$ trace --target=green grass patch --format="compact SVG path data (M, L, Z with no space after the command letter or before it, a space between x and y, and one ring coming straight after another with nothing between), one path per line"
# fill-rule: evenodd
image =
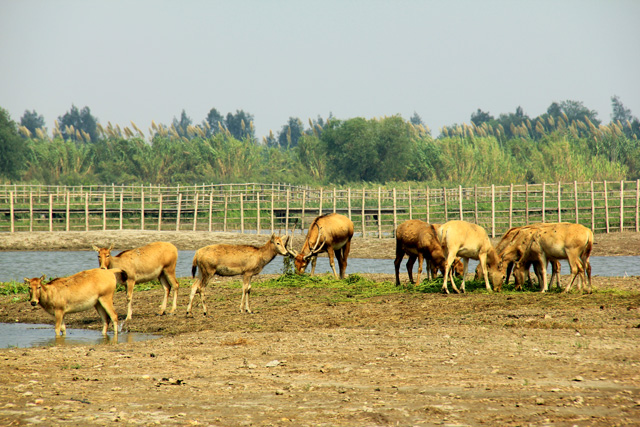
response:
M29 292L29 286L23 282L11 281L9 282L0 282L0 295L28 294Z

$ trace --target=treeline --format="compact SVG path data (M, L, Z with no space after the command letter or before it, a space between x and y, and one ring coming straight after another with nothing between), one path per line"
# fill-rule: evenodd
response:
M471 124L446 126L436 138L416 113L408 121L399 116L376 119L354 118L343 120L332 117L310 121L306 128L298 118L291 118L276 136L272 132L260 141L255 136L252 116L242 111L224 116L213 108L202 124L194 124L184 111L170 126L152 123L146 135L134 122L131 127L102 126L86 106L81 110L74 107L59 119L50 133L46 130L43 118L34 111L26 111L19 123L14 122L5 110L0 109L0 181L76 185L84 184L137 183L162 185L256 181L316 185L366 183L417 182L432 186L552 182L569 181L634 180L640 178L640 123L617 97L612 97L612 120L607 124L600 123L596 112L575 101L552 103L545 114L531 119L519 107L515 112L495 117L479 109L471 115Z

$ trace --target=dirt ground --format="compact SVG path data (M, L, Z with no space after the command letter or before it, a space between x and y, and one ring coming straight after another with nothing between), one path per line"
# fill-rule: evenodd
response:
M225 426L479 426L602 426L640 425L640 277L602 277L594 270L594 294L484 293L450 295L404 292L378 297L349 296L331 288L260 287L261 275L254 280L251 315L238 313L241 291L239 281L225 278L207 289L208 317L204 317L198 301L192 319L185 316L190 280L181 279L177 315L156 316L161 297L159 288L134 293L132 331L159 334L160 338L142 342L107 342L98 345L41 347L0 349L0 425L202 425ZM171 241L180 249L192 249L218 242L262 244L269 237L218 233L125 232L19 233L1 235L0 250L56 250L87 249L92 244L113 244L117 248L134 247L155 240ZM54 320L41 309L32 309L24 296L0 296L0 322L50 323ZM618 233L597 236L593 255L640 255L640 234ZM352 256L393 261L393 239L354 239ZM101 329L99 318L93 310L66 316L68 328ZM126 297L119 291L115 303L121 320L126 315ZM392 275L361 275L377 281L393 281ZM302 245L302 237L296 236L295 247Z

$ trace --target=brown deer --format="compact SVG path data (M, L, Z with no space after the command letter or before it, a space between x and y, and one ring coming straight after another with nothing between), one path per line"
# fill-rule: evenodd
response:
M99 264L101 269L119 268L125 271L128 277L126 282L128 303L127 316L124 322L128 322L132 316L132 297L135 284L147 282L152 280L159 279L164 289L164 297L158 314L164 316L171 287L174 291L173 305L170 313L174 313L177 307L177 296L179 285L175 275L178 254L178 250L173 244L166 242L155 242L138 248L124 251L115 256L111 256L112 245L108 248L101 248L94 245L93 249L98 253Z
M446 260L443 249L437 237L435 228L433 224L429 224L420 220L408 220L399 225L396 231L396 257L394 262L396 278L396 286L400 286L399 272L402 259L406 253L409 257L406 266L410 282L414 283L412 270L417 258L418 261L418 272L416 281L420 284L420 278L422 271L423 260L427 260L427 278L434 278L439 269L444 275ZM455 260L453 271L461 274L463 266L459 260Z
M468 265L468 259L470 258L479 260L483 273L486 289L492 292L491 282L495 283L500 281L499 274L497 271L498 257L484 228L475 224L460 220L452 220L436 228L439 240L444 249L446 259L446 267L442 289L444 293L449 293L447 286L448 278L450 269L457 256L463 259L463 271L461 289L465 293L465 277ZM452 279L452 286L456 294L460 292Z
M120 269L93 269L80 272L68 277L54 279L48 283L44 284L45 276L34 278L25 278L25 283L29 284L30 304L35 307L39 305L47 312L55 317L55 335L66 335L66 326L64 320L65 314L78 312L87 310L94 307L103 321L102 334L106 336L109 322L113 322L114 335L117 339L118 329L118 317L113 305L113 300L117 282L121 281L126 278L126 274Z
M198 275L192 286L187 312L187 316L191 315L192 303L196 293L200 294L204 315L207 315L204 293L204 289L209 282L216 274L220 276L230 276L243 275L243 291L240 306L240 312L252 313L249 303L252 277L260 273L264 267L278 255L287 256L288 252L286 247L289 237L285 237L284 242L281 237L272 234L270 239L261 247L246 245L216 244L198 249L194 255L192 267L192 274L194 278Z
M351 240L354 233L354 227L352 221L347 217L343 215L335 213L331 213L316 217L310 226L304 245L299 253L289 247L288 251L295 259L295 267L298 274L304 273L310 259L312 260L312 266L311 275L314 274L318 253L327 252L330 264L336 279L338 279L334 263L334 254L338 261L340 274L339 278L344 279L347 265L347 261L350 250Z

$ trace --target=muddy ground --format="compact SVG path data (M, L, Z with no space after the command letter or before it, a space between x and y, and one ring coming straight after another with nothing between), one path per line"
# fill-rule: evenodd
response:
M0 349L0 425L106 425L323 426L504 425L545 426L640 425L640 277L601 277L594 271L594 294L484 293L449 295L403 292L370 298L338 288L261 287L259 276L252 289L252 315L238 313L241 292L238 280L224 279L207 290L209 317L203 317L200 303L195 304L193 319L185 316L190 279L181 280L177 315L156 316L161 297L159 288L134 293L132 331L156 333L160 338L140 343L112 342L98 345ZM172 241L181 249L193 249L216 242L261 243L267 236L239 236L220 233L76 232L2 234L0 250L84 249L91 245L115 243L116 248L132 247L154 240ZM54 323L42 309L32 310L24 295L0 297L0 322ZM640 235L633 233L598 235L593 255L640 255ZM393 240L354 240L352 256L393 261ZM99 330L101 326L96 312L88 311L67 316L67 326ZM115 305L122 320L126 315L125 293L118 292ZM377 281L393 281L392 275L361 275Z

